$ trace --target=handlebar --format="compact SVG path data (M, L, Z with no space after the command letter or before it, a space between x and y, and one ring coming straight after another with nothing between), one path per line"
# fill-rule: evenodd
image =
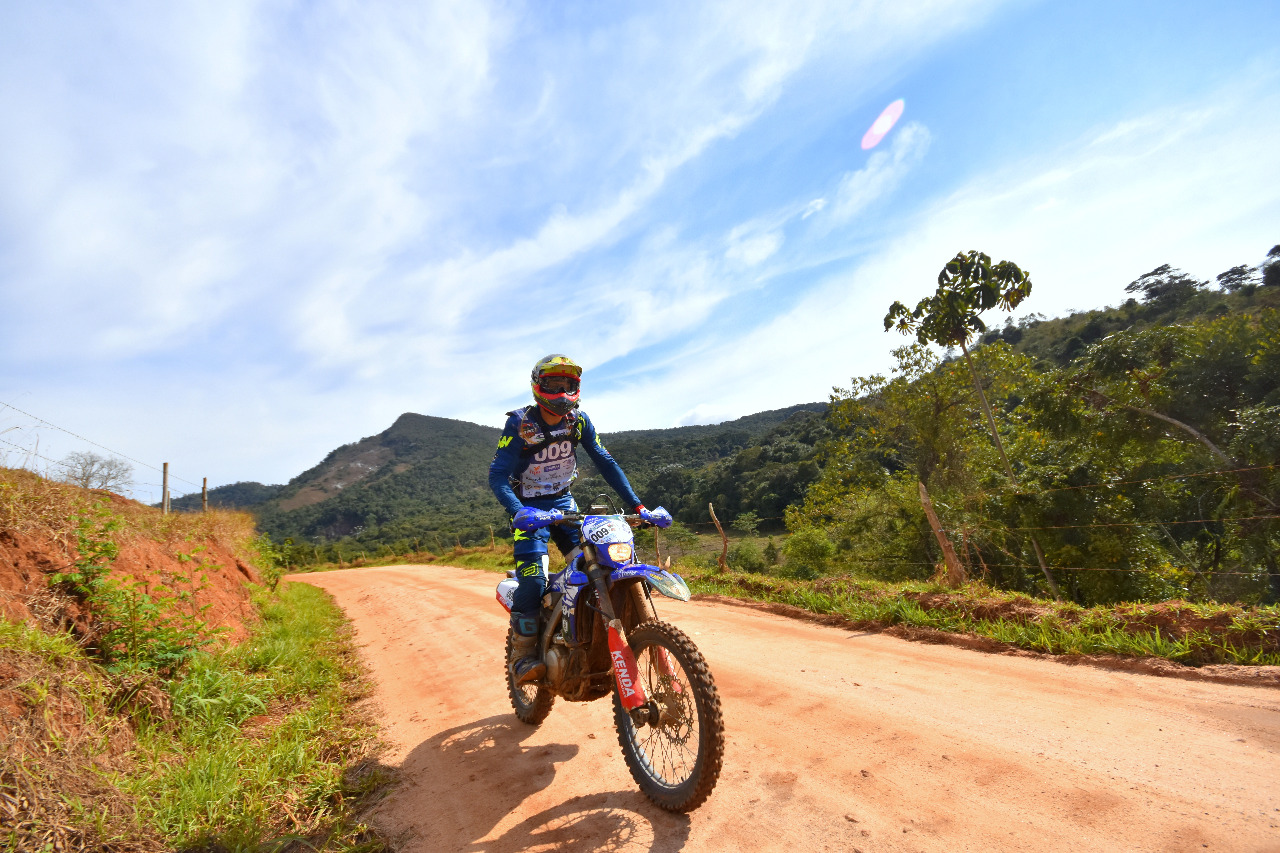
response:
M552 523L555 524L572 524L581 523L587 516L595 513L565 512L563 519ZM652 526L647 522L638 514L602 513L600 515L613 515L622 517L626 522L634 527L647 525Z

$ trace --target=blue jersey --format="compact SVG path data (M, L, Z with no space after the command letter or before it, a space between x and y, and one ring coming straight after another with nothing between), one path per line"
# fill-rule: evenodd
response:
M530 499L555 497L566 493L577 475L576 450L579 445L583 446L606 481L632 509L642 505L621 468L605 448L588 416L574 409L553 427L544 421L536 404L509 413L489 471L489 486L509 514L513 515Z

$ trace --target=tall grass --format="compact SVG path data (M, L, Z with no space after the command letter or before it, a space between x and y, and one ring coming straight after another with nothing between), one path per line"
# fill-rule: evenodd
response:
M251 639L232 650L200 656L171 687L178 727L150 726L140 737L140 774L119 780L137 799L141 820L180 848L218 845L228 851L256 851L290 837L305 837L316 850L372 850L382 846L353 816L351 798L379 780L367 776L357 780L348 775L352 765L373 747L373 727L346 712L361 688L353 646L341 615L321 590L303 584L285 584L276 599L262 604L262 623Z

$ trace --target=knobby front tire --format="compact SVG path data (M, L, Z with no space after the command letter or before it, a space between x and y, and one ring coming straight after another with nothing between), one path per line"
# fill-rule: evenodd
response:
M516 684L511 664L512 662L514 629L509 628L506 643L506 653L504 657L504 667L509 696L517 718L523 722L532 725L539 725L549 714L554 702L554 695L548 690L536 684Z
M645 795L664 810L689 813L705 801L716 784L723 763L724 729L720 699L704 657L683 631L668 623L653 621L640 624L629 632L628 641L637 659L639 679L661 717L658 723L638 726L622 706L615 686L613 699L616 730L629 771ZM659 650L665 650L668 663L662 662Z

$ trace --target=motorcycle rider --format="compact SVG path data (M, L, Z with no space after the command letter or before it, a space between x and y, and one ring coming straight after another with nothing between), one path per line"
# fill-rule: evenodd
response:
M671 516L661 507L649 512L630 485L622 469L605 448L589 417L578 409L582 367L564 355L551 354L536 362L531 374L534 404L507 413L508 417L489 471L489 486L512 519L517 588L510 614L514 637L512 670L516 684L540 679L547 669L537 654L540 603L547 584L549 561L547 545L551 538L569 562L580 552L580 533L576 527L567 525L536 526L578 510L569 485L577 477L576 447L583 446L606 481L633 511L660 528L670 526Z

